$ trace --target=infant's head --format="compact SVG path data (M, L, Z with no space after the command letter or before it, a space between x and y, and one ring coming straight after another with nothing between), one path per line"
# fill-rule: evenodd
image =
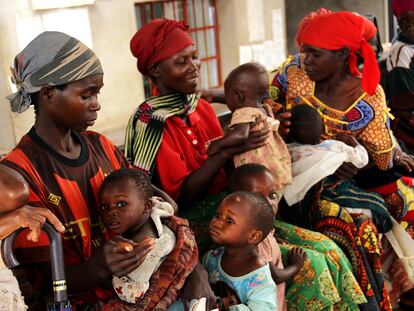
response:
M236 191L245 191L259 194L265 197L271 205L274 213L276 215L278 211L278 204L280 199L280 195L276 185L276 180L271 171L261 164L253 163L249 163L240 166L234 169L230 175L228 183L229 190L233 192Z
M263 66L257 63L245 63L235 68L227 77L224 84L226 102L230 110L233 111L239 108L246 107L258 107L263 99L268 97L268 91L269 83L267 71Z
M289 134L289 137L291 141L301 144L309 144L314 145L319 143L322 135L324 131L324 127L322 119L318 111L310 106L305 104L294 106L291 110L292 115L290 120L291 122Z
M151 198L153 195L153 187L147 175L139 170L130 168L125 168L114 171L107 176L102 184L99 193L99 207L104 225L115 233L120 234L127 232L133 229L134 231L140 228L148 219L150 215L152 206Z
M210 236L215 243L231 247L242 247L251 244L259 244L269 233L273 227L273 223L274 215L272 207L266 199L261 195L244 191L237 191L225 197L221 203L214 218L210 221Z

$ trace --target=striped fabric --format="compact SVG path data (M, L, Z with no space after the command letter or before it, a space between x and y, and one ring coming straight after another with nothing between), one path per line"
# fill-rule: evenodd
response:
M151 176L155 167L155 159L162 140L165 123L168 118L175 115L188 115L194 111L197 106L198 100L196 94L186 95L177 93L167 95L151 97L139 105L136 111L129 120L126 130L125 143L125 155L130 163L149 174Z

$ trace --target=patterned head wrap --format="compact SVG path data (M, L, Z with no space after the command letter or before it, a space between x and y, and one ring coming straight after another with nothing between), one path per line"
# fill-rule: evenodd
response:
M357 76L361 75L357 67L357 62L356 51L363 58L364 62L361 84L362 89L370 95L373 95L380 80L380 73L375 54L368 40L374 36L377 30L374 24L366 18L360 15L350 12L332 12L317 15L313 17L302 27L297 35L297 41L300 45L305 44L328 50L338 50L345 47L349 48L350 54L348 61L351 74Z
M406 12L410 11L414 11L414 0L393 0L392 3L392 11L394 15L398 18L400 17L400 15Z
M60 85L80 80L91 75L103 74L101 64L95 53L80 41L64 33L46 31L41 34L31 41L14 59L14 65L11 69L12 73L12 82L18 87L16 92L7 97L11 104L11 111L20 113L28 109L31 103L31 98L29 94L37 92L44 86L51 86Z
M173 56L188 46L194 44L193 40L187 31L188 27L187 23L166 19L155 19L138 30L130 41L130 49L132 53L137 59L138 70L144 75L148 74L149 66L167 59Z

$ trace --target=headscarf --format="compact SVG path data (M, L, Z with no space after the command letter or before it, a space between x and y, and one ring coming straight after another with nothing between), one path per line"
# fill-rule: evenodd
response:
M330 13L332 13L333 12L329 10L324 8L321 8L316 11L310 13L305 16L300 22L298 26L298 27L295 39L296 45L297 45L299 49L301 49L301 45L298 39L300 37L303 30L314 17L325 14Z
M148 75L148 70L150 65L166 60L190 45L194 45L194 41L187 32L188 26L185 22L166 19L155 19L150 22L139 29L132 38L130 42L130 49L134 57L138 59L137 63L138 69L143 75Z
M350 73L357 76L361 75L357 67L357 62L356 51L363 58L364 64L361 85L363 90L370 95L373 95L380 80L380 73L375 54L368 40L374 36L377 30L374 24L366 18L357 14L350 12L332 12L315 16L309 20L307 24L301 29L297 37L297 41L300 45L305 44L328 50L337 50L346 47L351 51L348 60Z
M404 13L410 11L414 11L414 0L393 0L392 3L392 11L394 15L398 18Z
M53 86L60 85L80 80L91 75L103 74L103 70L100 62L95 53L80 41L64 33L58 32L46 31L41 34L31 41L14 59L14 65L11 69L12 75L12 82L18 87L16 92L7 97L10 102L12 111L20 113L28 109L31 103L31 98L29 94L37 92L44 86Z

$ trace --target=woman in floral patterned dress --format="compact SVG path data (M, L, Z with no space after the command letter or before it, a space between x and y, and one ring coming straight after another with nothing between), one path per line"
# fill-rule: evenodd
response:
M366 19L351 12L324 12L306 20L300 24L297 36L297 40L303 53L289 58L274 74L270 88L271 97L288 109L297 104L307 104L318 110L325 124L325 138L334 138L337 133L351 134L358 139L368 151L371 159L369 174L364 172L365 181L364 186L374 193L363 190L350 180L337 185L337 179L351 179L358 170L350 164L345 163L334 176L329 177L311 191L299 207L303 219L309 214L309 226L333 239L340 245L352 263L355 275L369 302L362 306L362 310L391 310L391 305L384 282L381 260L383 252L378 232L388 232L389 228L380 223L375 223L375 214L378 209L387 208L392 216L397 219L408 232L412 233L414 206L406 203L406 195L412 194L412 179L403 178L389 171L382 173L396 165L412 168L413 161L405 154L400 151L389 128L389 115L383 91L379 83L379 70L375 60L375 55L367 40L375 34L375 27ZM414 285L401 275L405 272L400 268L392 281L393 291L410 293ZM356 53L364 59L364 67L362 77L357 67ZM373 176L376 172L382 183L380 187L366 176ZM398 269L398 262L392 253L388 254L394 269Z

